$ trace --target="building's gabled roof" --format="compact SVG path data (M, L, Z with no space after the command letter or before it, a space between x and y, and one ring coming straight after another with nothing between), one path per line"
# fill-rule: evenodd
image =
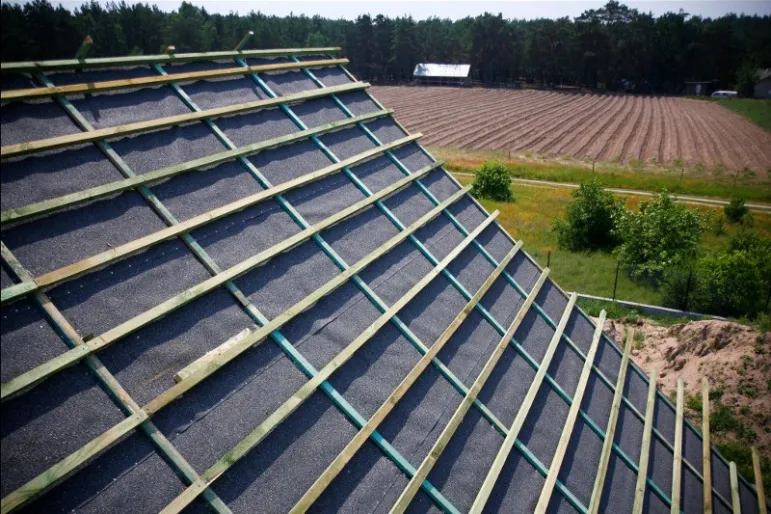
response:
M756 73L757 80L760 82L769 79L771 79L771 68L768 68L764 69L758 69Z
M464 78L468 77L470 70L470 64L453 64L431 63L418 63L415 67L413 74L414 77L452 78Z
M216 512L375 512L413 510L532 512L538 503L552 512L586 512L593 498L603 512L626 512L636 499L650 512L666 510L679 493L686 513L702 509L702 438L689 423L676 437L680 414L627 356L575 304L495 221L418 143L336 60L314 54L327 49L240 55L205 54L168 64L160 57L2 66L2 111L2 512L167 512L212 510ZM710 466L715 510L729 510L732 498L728 464L713 451ZM757 511L757 497L743 479L736 490L744 513ZM671 491L677 443L682 441L681 489Z

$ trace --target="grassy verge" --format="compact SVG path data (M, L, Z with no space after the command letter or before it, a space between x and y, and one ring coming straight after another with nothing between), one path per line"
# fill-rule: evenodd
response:
M715 100L723 106L743 116L767 131L771 131L771 100L759 99L735 98L727 98Z
M514 238L524 240L524 248L542 265L546 265L550 255L550 266L554 280L566 290L607 297L612 295L616 269L616 259L611 253L591 252L575 253L558 249L556 236L551 230L553 220L564 215L565 209L572 199L570 190L557 188L551 189L514 184L513 187L515 202L504 203L482 200L482 204L491 212L496 209L500 211L499 222ZM621 272L618 281L616 297L620 299L661 306L662 296L658 289L638 284ZM731 236L736 233L737 226L726 224L724 233L717 235L711 232L704 235L702 244L705 250L721 250L727 247ZM755 228L763 237L771 237L771 216L757 215L755 219ZM617 195L624 200L628 208L637 209L641 197ZM707 207L693 207L704 212L720 212L720 210ZM471 182L470 177L457 177L463 185Z
M447 168L452 171L468 173L474 173L485 160L498 160L505 163L511 177L572 183L579 183L594 174L606 187L651 191L658 191L665 189L676 193L728 199L734 196L741 196L750 201L771 203L771 179L762 180L757 177L746 176L740 171L734 186L734 172L711 170L712 174L702 169L687 169L680 179L680 169L657 166L626 166L601 163L596 163L592 172L592 164L570 159L559 161L531 161L527 155L519 156L510 161L508 155L503 152L491 151L471 151L448 148L428 147L434 156L447 162Z

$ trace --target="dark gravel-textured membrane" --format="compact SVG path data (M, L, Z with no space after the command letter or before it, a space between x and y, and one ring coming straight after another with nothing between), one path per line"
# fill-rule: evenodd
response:
M343 93L338 95L338 97L354 115L360 115L376 111L380 109L364 91L356 91L354 92Z
M12 102L5 105L0 109L0 123L2 127L0 134L0 144L4 146L81 132L78 128L70 119L64 110L52 100L44 100L35 102Z
M185 489L182 481L156 451L147 438L136 432L97 458L86 468L44 494L19 512L28 513L66 513L74 511L88 513L132 512L149 514L160 511Z
M138 66L134 67L125 67L64 71L48 74L48 78L57 86L86 83L157 76L157 73L148 66Z
M167 86L162 87L121 90L94 95L80 96L72 99L72 103L89 122L97 129L188 113L190 109L181 101L171 87Z
M330 159L310 140L303 140L290 145L286 145L251 156L248 158L268 180L271 184L276 185L313 172L331 165Z
M392 163L387 156L382 155L377 157L370 159L350 168L351 171L373 194L389 186L395 182L405 177L396 165Z
M364 131L357 127L350 127L338 131L322 135L320 139L324 145L332 151L338 159L343 160L371 149L376 145L367 137Z
M409 170L413 172L431 164L432 161L425 155L416 143L411 143L393 151L394 154Z
M227 79L213 80L201 80L184 85L184 90L198 107L205 110L245 103L269 98L251 77L228 77Z
M260 73L260 77L275 94L282 96L309 90L317 89L318 87L314 82L301 71L288 71L286 72L276 72Z
M17 282L12 276L10 270L6 270L6 267L4 263L0 263L0 288L4 289L5 288L10 286Z
M216 124L237 147L244 146L291 134L298 130L292 121L278 108L273 108L240 115L217 119Z
M4 306L0 309L2 321L0 325L0 333L2 337L0 348L0 379L3 383L49 360L66 351L67 347L47 321L42 310L32 300L23 299Z
M291 106L292 110L308 128L313 128L325 124L345 119L346 115L336 104L332 98L327 97L310 100Z
M366 124L367 128L379 139L382 144L386 144L405 137L407 135L394 122L391 117L385 117L373 121Z
M116 197L89 204L82 207L53 214L3 231L3 240L19 260L31 273L38 275L100 253L156 231L165 228L165 224L151 209L138 193L130 191Z
M284 196L309 224L314 225L358 202L366 198L364 194L355 186L351 180L342 173L336 173L330 176L321 179L300 188L294 189Z
M327 87L349 84L351 80L345 72L340 67L326 67L328 68L323 68L312 70L312 72L316 78L322 82Z
M77 192L125 178L95 146L87 145L4 161L2 165L2 191L0 195L2 210L11 209Z

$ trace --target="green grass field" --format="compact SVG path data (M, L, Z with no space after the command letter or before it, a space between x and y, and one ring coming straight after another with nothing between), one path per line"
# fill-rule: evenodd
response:
M601 252L575 253L558 248L556 236L551 230L554 218L563 216L566 208L572 199L571 190L556 188L531 187L517 184L513 186L515 201L510 203L502 203L485 200L480 201L490 212L500 210L499 222L516 239L524 241L524 248L544 267L547 263L548 253L551 252L550 267L555 281L566 290L607 297L612 295L617 261L612 254ZM616 297L620 299L658 305L662 302L661 292L657 289L641 285L628 278L622 271L619 275ZM706 233L701 241L705 251L726 249L732 235L736 233L736 226L725 223L725 234L717 235L711 231ZM771 237L771 216L758 213L755 217L755 228L763 237ZM625 202L628 208L636 209L641 201L640 197L619 195ZM723 210L706 207L692 207L701 211L721 214ZM462 184L471 184L471 177L457 177Z
M759 99L735 98L726 98L716 100L721 105L743 116L768 131L771 131L771 100Z
M719 172L719 177L712 173L715 170L685 169L681 180L679 168L643 165L633 166L624 166L616 164L596 163L592 172L592 164L571 159L545 161L527 160L527 154L522 158L509 161L507 153L495 151L471 151L448 148L428 147L429 151L438 159L446 161L448 170L473 174L485 160L495 160L506 163L510 176L518 178L544 180L577 184L591 176L595 176L607 187L651 191L667 190L674 193L729 199L734 196L741 196L750 201L771 203L771 179L762 180L756 177L747 177L740 173L734 186L734 173Z

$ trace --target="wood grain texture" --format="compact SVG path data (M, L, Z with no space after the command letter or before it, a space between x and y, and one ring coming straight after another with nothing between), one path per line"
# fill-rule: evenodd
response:
M710 427L710 412L709 383L705 376L702 380L702 438L703 490L703 502L705 514L711 514L713 510L712 501L712 485L711 462Z
M310 68L329 67L347 64L348 59L327 59L322 60L294 62L227 68L183 73L161 76L154 76L67 85L9 90L0 91L0 101L6 102L37 99L55 96L65 96L83 94L91 94L122 89L159 86L177 82L211 79L255 73L295 70L302 68Z
M757 493L759 509L759 514L767 514L767 506L764 488L762 471L761 467L760 458L756 448L754 445L751 449L756 493Z
M646 407L645 421L643 429L643 435L641 443L637 478L635 490L635 497L632 510L633 514L642 514L645 498L646 486L650 457L652 430L655 411L655 404L657 373L657 369L654 366L651 371L650 375Z
M732 500L733 514L741 514L741 503L739 489L738 473L737 470L736 463L732 461L729 465L730 484Z
M684 383L682 379L678 379L677 384L676 416L675 427L675 435L673 455L673 465L671 495L671 514L679 514L681 511L682 465L683 457L682 453L683 447L683 423L684 401Z

